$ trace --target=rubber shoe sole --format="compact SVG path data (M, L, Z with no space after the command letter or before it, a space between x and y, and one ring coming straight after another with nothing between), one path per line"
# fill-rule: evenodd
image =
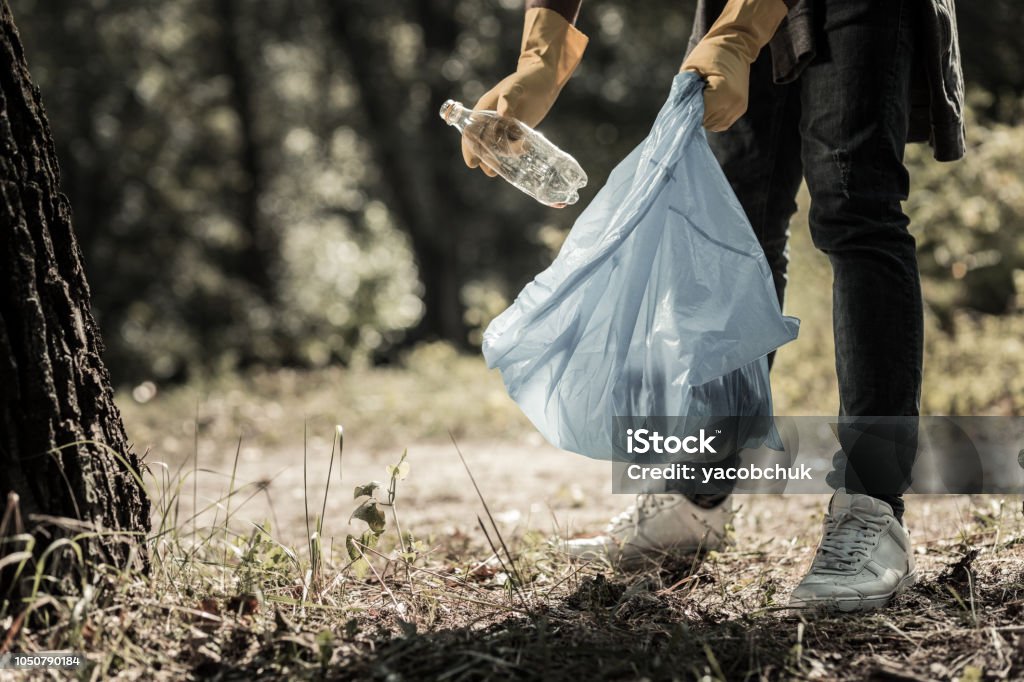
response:
M901 579L892 592L887 594L868 597L829 598L791 598L789 604L791 608L820 611L858 612L874 610L885 607L899 594L916 583L918 578L916 570L909 573Z

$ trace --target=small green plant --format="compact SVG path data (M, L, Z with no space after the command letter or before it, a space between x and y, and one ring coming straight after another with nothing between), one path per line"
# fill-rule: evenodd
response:
M385 468L388 481L386 490L382 482L374 480L354 488L353 500L362 500L349 518L363 521L368 527L358 538L351 534L346 537L346 549L350 559L354 562L353 569L359 574L364 574L367 569L365 551L376 548L387 527L387 521L384 508L391 510L403 556L407 561L411 559L407 550L397 513L397 490L398 482L407 478L411 467L407 460L408 450L405 450L396 464L390 464ZM384 490L384 499L377 498Z

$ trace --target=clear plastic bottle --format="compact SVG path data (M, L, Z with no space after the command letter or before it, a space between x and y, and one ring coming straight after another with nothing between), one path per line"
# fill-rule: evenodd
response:
M440 115L446 123L457 128L468 141L481 161L514 186L544 204L558 208L575 203L578 199L578 190L587 184L587 176L574 158L554 145L541 134L516 119L500 116L494 111L474 111L453 100L447 100L441 108Z

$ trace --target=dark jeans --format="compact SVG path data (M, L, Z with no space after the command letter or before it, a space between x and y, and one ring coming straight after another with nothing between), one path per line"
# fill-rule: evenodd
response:
M817 57L793 84L773 84L769 50L765 49L752 67L749 109L727 132L709 135L710 143L749 218L767 256L781 303L786 285L788 229L801 179L805 177L811 199L809 221L813 244L828 256L833 270L833 319L841 417L911 417L879 427L871 420L856 420L839 428L841 450L835 455L828 481L833 486L872 494L890 503L902 514L901 492L906 488L916 448L922 367L922 303L915 245L901 203L908 196L909 176L902 162L907 131L914 39L909 0L821 0L818 14Z

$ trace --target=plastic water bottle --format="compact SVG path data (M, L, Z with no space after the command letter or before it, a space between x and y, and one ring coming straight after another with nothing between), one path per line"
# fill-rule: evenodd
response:
M441 108L440 115L445 122L459 130L483 163L517 188L544 204L558 208L575 203L578 199L578 190L587 184L587 176L576 160L553 144L544 136L516 119L501 116L494 111L474 111L453 100L447 100Z

